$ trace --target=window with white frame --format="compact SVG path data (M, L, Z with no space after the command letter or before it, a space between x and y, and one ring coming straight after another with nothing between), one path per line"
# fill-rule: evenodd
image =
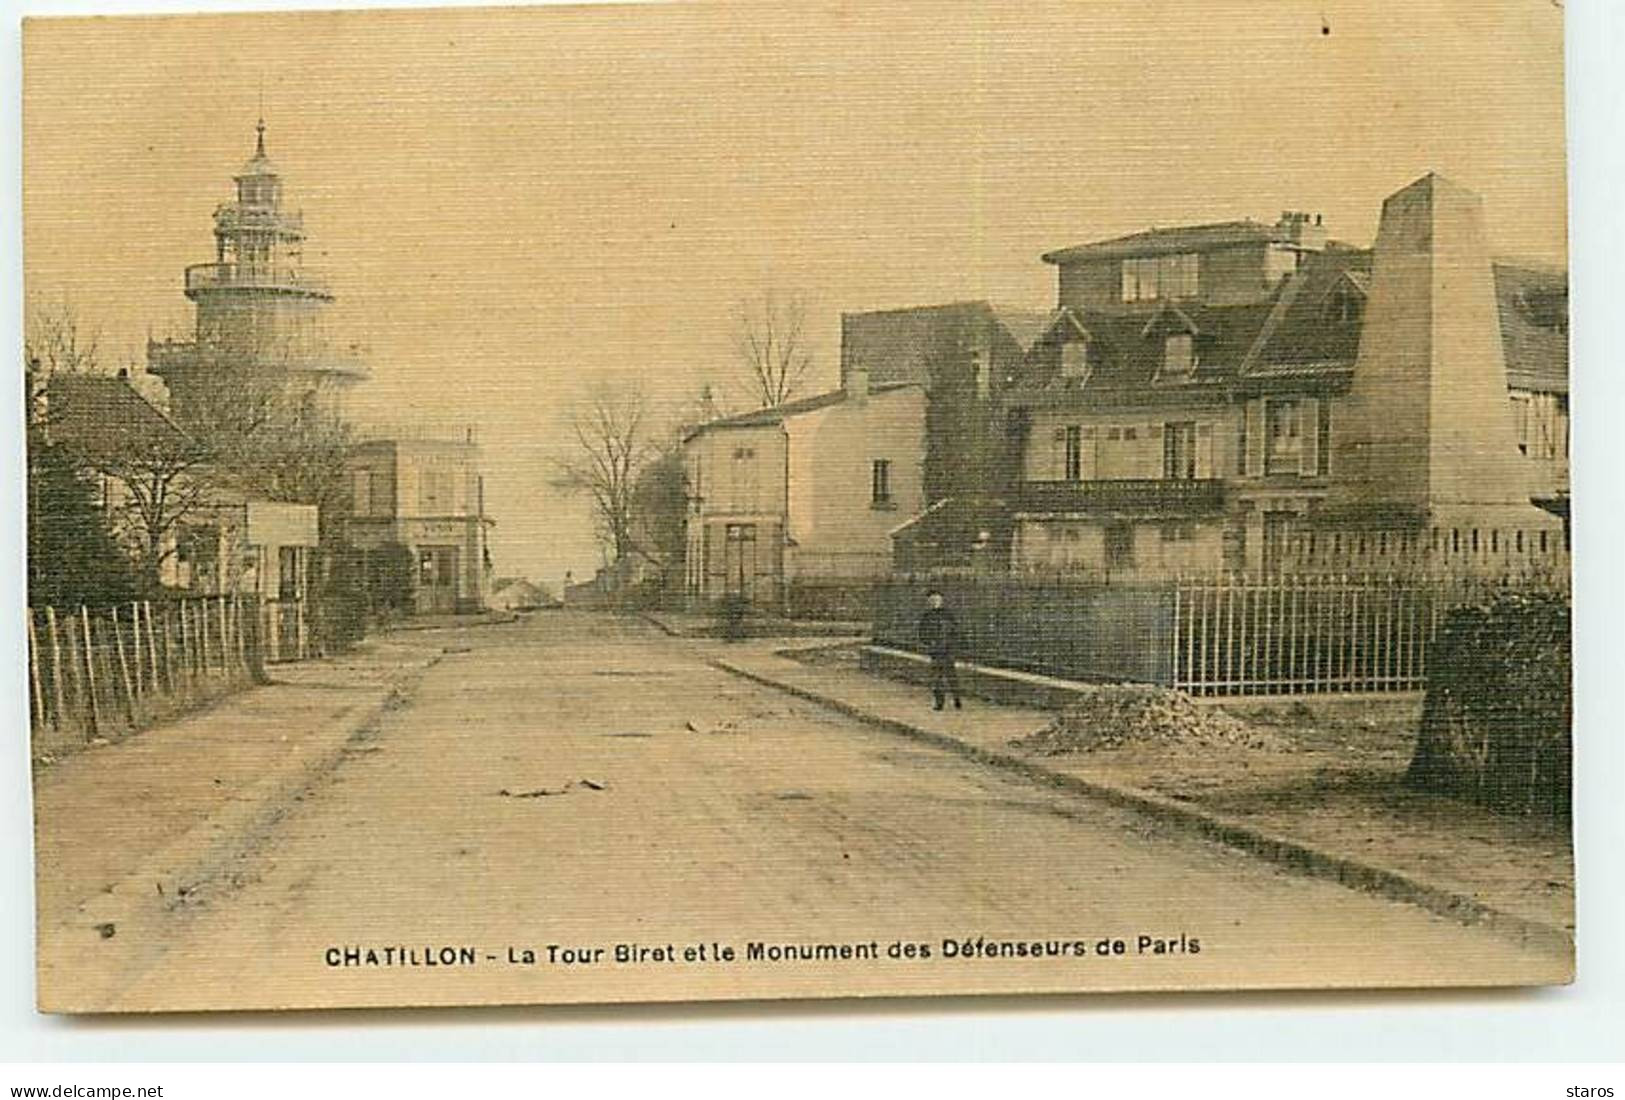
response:
M1087 342L1081 339L1075 339L1061 344L1061 377L1077 379L1086 377L1089 369Z
M1164 446L1164 461L1163 478L1171 480L1191 480L1197 477L1197 425L1193 420L1165 423L1163 436Z
M1178 378L1190 375L1196 367L1196 352L1194 338L1190 333L1172 333L1165 337L1163 363L1161 377L1169 377Z
M1265 404L1265 470L1266 474L1301 473L1303 442L1300 404L1297 400L1271 398Z
M360 469L352 472L352 511L354 515L365 517L373 514L372 493L372 471Z
M1158 256L1129 258L1122 261L1122 301L1128 302L1197 297L1199 284L1199 255L1195 253L1176 253Z

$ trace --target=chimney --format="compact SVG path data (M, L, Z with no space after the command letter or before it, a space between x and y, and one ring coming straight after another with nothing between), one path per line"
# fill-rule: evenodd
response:
M1279 239L1284 243L1303 251L1320 251L1325 248L1327 237L1322 215L1298 211L1283 211L1276 227Z
M846 389L848 397L857 404L865 403L869 395L869 370L867 366L855 364L849 368L846 381Z

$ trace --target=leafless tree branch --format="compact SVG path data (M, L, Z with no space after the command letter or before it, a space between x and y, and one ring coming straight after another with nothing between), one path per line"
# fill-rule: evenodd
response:
M570 429L575 445L571 454L556 461L552 485L567 493L586 495L592 505L597 536L613 562L638 553L637 526L637 487L640 476L659 451L649 424L649 407L643 393L635 387L618 389L602 386L594 390L571 414Z
M764 408L782 404L800 395L808 379L812 363L805 332L806 307L801 295L784 296L769 289L759 297L737 303L734 314L733 345L752 399Z

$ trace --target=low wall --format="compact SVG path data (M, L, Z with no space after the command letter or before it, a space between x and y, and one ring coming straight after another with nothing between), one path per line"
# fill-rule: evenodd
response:
M877 644L908 650L918 650L918 622L926 607L925 592L938 589L960 624L962 654L992 665L1080 681L1172 684L1174 589L1168 585L1106 585L1061 583L1017 577L949 576L885 581L876 585L873 639Z
M1089 686L1035 674L985 666L970 662L957 662L956 675L963 695L1006 705L1058 709L1076 701L1089 692ZM932 673L929 659L919 654L883 646L869 645L860 649L859 666L866 672L924 686L929 685Z
M874 610L876 581L872 578L798 577L787 583L785 597L785 614L792 619L851 621L869 621Z

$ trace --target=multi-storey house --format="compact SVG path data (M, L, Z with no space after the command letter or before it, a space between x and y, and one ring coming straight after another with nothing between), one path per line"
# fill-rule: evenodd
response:
M488 529L495 524L485 513L479 447L470 431L460 440L403 432L352 445L345 465L350 489L350 509L345 525L349 541L365 553L373 554L393 545L407 548L412 562L413 607L419 614L476 612L485 609L488 589Z
M1274 226L1247 221L1154 230L1048 253L1059 274L1059 306L1004 400L1012 452L1021 454L1020 480L1011 495L1012 563L1016 569L1080 570L1122 577L1284 568L1395 570L1421 564L1477 572L1508 572L1541 565L1565 552L1567 402L1566 283L1562 274L1490 261L1478 197L1433 174L1388 198L1374 249L1358 249L1329 240L1320 217L1288 212Z
M842 377L861 367L878 383L914 382L925 392L924 427L925 450L922 510L906 514L894 533L895 543L948 559L1007 560L1010 547L1009 494L1017 482L1021 456L1004 429L1003 398L1009 386L1021 377L1029 350L1051 322L1048 311L1013 309L977 301L842 315Z
M925 464L925 399L921 385L906 380L870 386L868 372L859 367L847 373L843 389L713 421L694 429L684 439L685 476L689 504L685 535L688 596L698 602L739 595L759 605L809 610L798 595L823 590L824 596L805 596L826 603L860 603L870 582L890 569L890 530L922 507Z
M893 541L899 531L939 530L945 521L975 525L987 511L1002 509L1018 457L1009 451L1000 402L1006 387L1018 378L1032 341L1046 327L1048 313L997 308L984 301L843 314L840 390L771 408L713 421L690 433L685 444L690 504L686 547L687 589L697 599L739 594L800 613L843 610L866 615L870 584L891 568Z

